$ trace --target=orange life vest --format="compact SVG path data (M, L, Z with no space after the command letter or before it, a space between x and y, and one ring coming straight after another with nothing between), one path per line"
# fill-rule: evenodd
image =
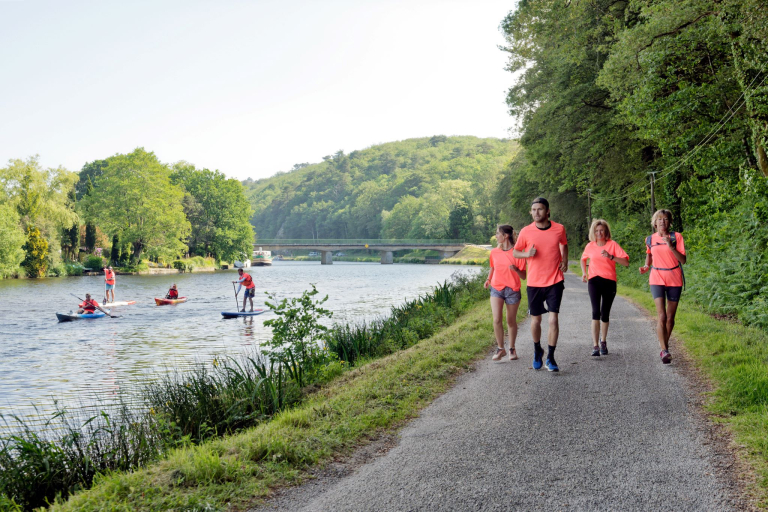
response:
M167 295L167 298L171 299L175 299L178 298L178 291L174 289L170 289Z
M115 275L114 271L107 269L105 269L105 278L106 284L110 285L114 285L115 283Z
M243 285L248 289L253 288L256 286L255 285L252 278L249 274L245 273L244 272L243 278L244 276Z
M97 309L98 305L98 303L93 299L89 299L91 300L86 300L80 304L80 307L84 309L87 313L92 313Z

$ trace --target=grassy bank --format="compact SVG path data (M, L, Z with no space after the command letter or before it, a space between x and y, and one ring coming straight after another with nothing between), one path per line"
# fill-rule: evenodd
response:
M490 250L478 246L468 245L452 257L441 260L439 264L451 264L474 265L482 265L488 262Z
M706 377L713 386L713 391L705 406L713 421L726 425L733 434L737 451L742 459L746 461L756 474L756 481L750 492L755 495L761 507L768 507L768 333L758 328L745 326L737 322L715 318L704 311L703 307L686 300L685 291L678 309L671 348L674 352L676 339L681 344L696 366ZM617 292L655 316L655 306L650 292L619 284ZM580 269L570 266L577 275L581 275Z
M147 468L129 473L118 473L101 477L92 489L76 494L66 503L53 506L55 511L126 510L169 510L242 508L256 498L266 497L274 487L301 482L310 466L325 463L376 437L382 431L400 426L450 386L456 376L467 369L474 359L486 352L494 342L489 306L484 301L476 304L452 325L409 348L360 366L344 374L312 395L300 405L277 415L273 420L241 433L199 445L175 449L161 461ZM525 303L519 310L526 311Z

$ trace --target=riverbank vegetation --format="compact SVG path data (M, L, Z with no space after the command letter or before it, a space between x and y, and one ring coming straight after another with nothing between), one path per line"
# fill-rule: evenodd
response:
M0 494L29 510L57 498L62 502L69 495L96 483L97 489L62 508L75 509L103 491L98 489L112 478L132 480L136 474L152 475L160 465L175 464L193 453L197 464L219 466L211 483L218 488L210 497L222 505L233 490L228 457L222 458L215 447L238 441L220 439L266 423L281 432L283 420L272 418L287 410L302 417L346 386L330 383L337 379L356 379L345 376L371 361L407 350L434 335L444 336L440 330L453 323L488 297L482 286L484 275L456 275L453 281L438 286L434 291L392 309L389 317L364 324L323 327L319 320L328 315L314 289L295 299L267 301L278 317L271 321L275 336L266 349L268 355L255 353L213 359L190 372L169 372L148 380L143 392L146 410L142 413L125 408L89 415L76 411L60 411L50 422L59 428L42 434L15 417L12 433L0 436ZM290 437L271 439L242 461L249 469L239 476L264 474L268 485L299 477L298 471L371 435L376 430L348 432L344 442L334 448L323 447L303 453L308 448ZM170 491L169 503L190 498L188 486L197 486L200 474L188 475L180 466L162 494ZM400 420L391 416L387 403L373 406L376 426L384 427ZM462 348L461 358L489 346L490 330L474 334L473 349ZM413 396L421 396L422 390L406 390L399 414L409 416L415 413ZM434 376L436 389L447 383L451 358L447 358ZM339 413L349 425L368 424L370 417L360 417L357 408L353 414ZM156 499L157 483L144 482L142 492L150 501ZM161 459L153 468L129 474L106 476L109 471L134 470ZM335 446L337 434L327 433L320 442ZM314 421L299 428L321 428ZM451 340L451 345L464 345L466 340ZM201 494L212 489L203 485L197 488ZM136 496L130 497L119 495L133 505ZM373 404L378 398L371 395L367 400ZM355 393L372 393L361 387ZM243 500L248 495L235 493Z
M506 195L503 214L515 227L529 223L530 199L543 194L550 200L553 219L565 223L572 243L572 257L578 257L586 237L588 217L602 217L612 223L613 236L631 256L632 268L619 270L619 282L647 287L647 277L638 276L637 269L644 260L644 238L651 233L650 218L655 208L669 208L674 214L673 229L683 234L689 259L685 267L687 301L693 299L711 313L737 318L746 324L768 329L768 156L768 28L768 3L758 0L668 0L564 2L563 1L522 2L503 22L510 71L519 73L517 82L508 92L509 111L519 118L522 148L501 185Z
M82 267L91 268L97 258L115 266L132 270L154 263L171 262L183 256L222 259L249 259L255 232L249 222L251 210L240 182L227 178L220 172L196 168L187 162L165 165L151 152L138 148L132 152L86 163L78 174L61 168L43 169L36 158L11 160L7 167L0 169L0 277L37 277L82 274Z

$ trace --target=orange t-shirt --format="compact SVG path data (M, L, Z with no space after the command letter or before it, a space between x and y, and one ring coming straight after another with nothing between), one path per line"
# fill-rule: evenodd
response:
M562 259L560 249L560 245L567 245L566 231L563 225L552 221L548 229L540 229L533 223L523 228L520 233L516 243L514 249L521 252L526 252L535 244L536 254L531 258L527 258L527 286L544 287L551 286L564 280L563 272L559 268Z
M617 281L616 264L612 259L601 256L603 250L607 251L612 256L622 258L628 258L627 254L614 240L608 240L604 246L598 246L596 242L589 242L585 248L580 260L589 260L588 276L590 279L598 276L607 279Z
M493 270L490 285L498 291L502 291L506 286L515 291L519 291L521 287L521 282L517 273L509 268L510 265L514 265L521 270L525 269L526 263L525 259L514 258L512 248L506 251L499 248L495 248L491 250L489 258L490 262L490 266Z
M652 258L651 264L653 268L650 273L649 280L649 285L660 285L672 287L683 287L682 268L678 268L679 262L672 251L661 238L658 233L654 233L651 237L651 247L646 246L646 253L651 254ZM683 237L680 233L675 232L676 246L677 251L684 255L686 255ZM658 270L657 268L675 269L673 270Z

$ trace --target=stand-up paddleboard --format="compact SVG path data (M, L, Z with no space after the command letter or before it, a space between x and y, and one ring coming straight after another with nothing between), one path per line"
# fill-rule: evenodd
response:
M263 313L267 311L263 309L254 309L254 311L238 312L221 312L221 315L225 318L231 318L251 316L255 316Z
M56 313L57 318L61 322L72 321L82 319L95 319L104 317L106 313L97 310L93 313L85 313L79 314L71 312L67 313ZM105 310L108 314L110 310Z
M132 305L136 304L136 301L117 301L113 302L109 302L105 304L102 305L106 306L114 307Z
M175 299L155 298L156 305L160 306L161 305L167 305L183 303L187 301L187 297L181 297L177 299Z

